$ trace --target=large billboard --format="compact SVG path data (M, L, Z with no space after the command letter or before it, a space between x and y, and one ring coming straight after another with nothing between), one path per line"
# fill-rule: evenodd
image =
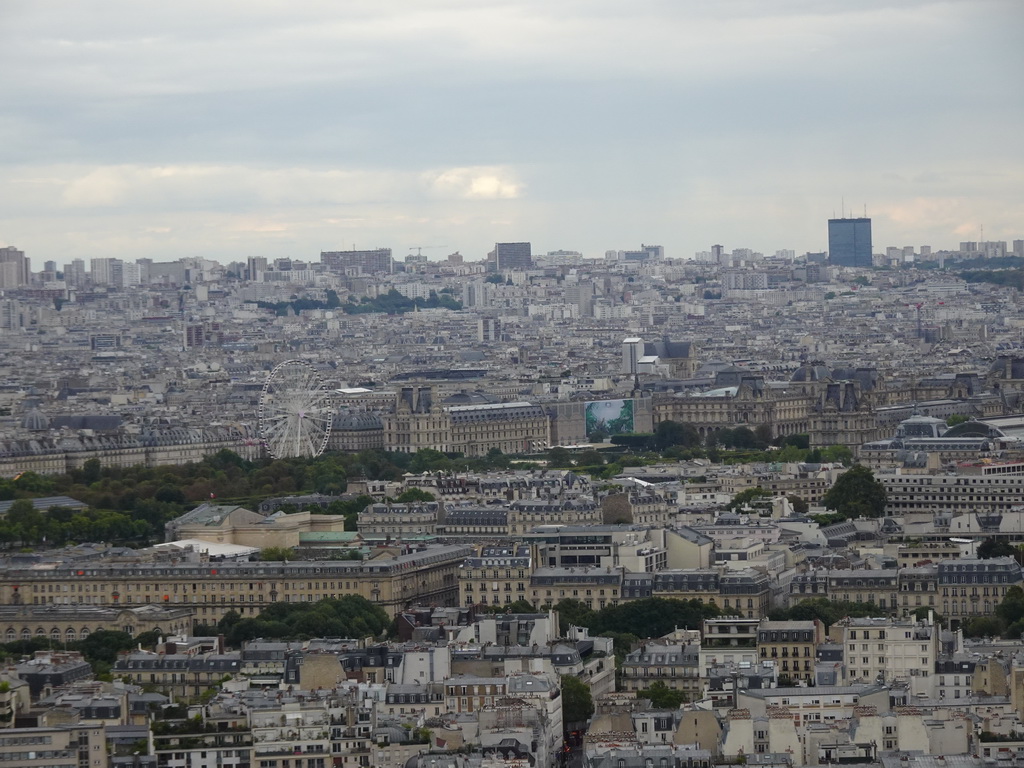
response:
M630 399L618 399L616 400L594 401L586 401L585 410L586 434L588 438L594 433L599 431L609 435L625 434L634 432L634 401Z

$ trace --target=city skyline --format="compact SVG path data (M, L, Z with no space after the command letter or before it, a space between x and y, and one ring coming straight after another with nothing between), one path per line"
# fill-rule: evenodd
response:
M564 248L595 257L645 241L663 244L667 256L686 259L716 243L772 252L827 250L827 218L863 212L874 221L875 251L890 245L953 249L959 241L1015 239L1024 216L1024 165L1012 130L1024 110L1016 79L1024 60L1012 34L1023 12L1016 3L803 3L667 3L653 1L623 9L614 3L563 4L556 10L527 1L468 7L454 2L392 6L309 4L297 9L257 3L241 7L181 5L163 11L110 2L99 14L80 6L8 2L2 10L5 119L0 122L0 160L7 181L0 190L0 244L23 248L37 271L45 260L201 256L226 263L252 256L312 258L322 250L391 247L398 259L420 247L433 260L459 249L468 260L483 259L496 242L531 241L537 254ZM984 55L966 55L971 40L986 40Z

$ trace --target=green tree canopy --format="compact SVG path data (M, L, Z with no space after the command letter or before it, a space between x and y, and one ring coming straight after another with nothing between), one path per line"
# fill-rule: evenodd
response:
M289 561L295 559L294 550L287 547L272 546L263 548L260 552L260 560L265 561Z
M886 492L882 483L876 480L872 471L864 465L857 465L842 474L823 497L823 502L827 509L833 510L847 519L860 516L871 517L879 517L884 514L887 500Z
M1008 542L991 537L984 540L978 547L977 554L980 559L988 559L997 557L1010 556L1015 557L1019 561L1021 558L1021 550Z
M809 511L809 506L808 502L798 495L791 494L786 497L790 503L795 514L800 515L806 515Z
M871 603L833 601L826 598L812 598L801 601L786 609L777 609L770 612L769 616L771 620L783 621L790 620L812 620L816 619L829 626L846 617L876 617L887 616L888 612Z
M704 618L713 618L723 614L714 604L704 604L695 599L690 601L667 598L644 598L606 607L595 613L589 628L596 634L610 632L629 633L646 638L662 637L678 628L701 629Z
M409 488L397 497L396 501L400 503L430 502L435 500L434 495L428 492L418 488Z
M570 626L591 627L596 613L579 600L569 599L563 599L554 606L554 610L558 613L561 632L566 632Z
M755 506L764 506L764 500L772 497L773 495L771 491L758 487L751 487L737 493L729 503L728 508L735 511L741 509L746 505ZM763 503L758 505L759 500Z
M654 433L654 445L659 451L676 446L691 448L699 446L702 441L697 429L691 424L666 420L658 423Z
M228 624L227 616L216 627L217 632L225 634L228 643L236 647L246 641L260 637L270 639L307 639L315 637L354 637L379 636L386 632L391 624L390 616L380 607L360 596L350 594L335 598L329 598L313 603L276 603L269 606L255 618L235 619Z
M577 466L599 466L605 463L604 457L601 452L594 449L587 449L578 454L575 462Z
M684 703L688 702L688 696L684 691L669 689L662 681L657 681L652 684L650 688L644 689L637 692L637 698L645 698L650 700L653 707L659 709L677 709Z
M565 730L588 721L594 712L594 704L589 686L577 677L570 675L563 675L561 679L563 722Z
M547 462L549 467L554 468L564 468L572 465L571 455L568 449L560 446L556 446L549 449L547 453Z

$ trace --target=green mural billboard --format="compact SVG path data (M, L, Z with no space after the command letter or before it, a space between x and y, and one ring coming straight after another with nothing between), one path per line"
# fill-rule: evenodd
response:
M586 402L585 416L586 420L586 433L588 437L597 432L602 432L608 435L614 435L625 434L634 432L634 401L630 399L618 399L616 400L594 401Z

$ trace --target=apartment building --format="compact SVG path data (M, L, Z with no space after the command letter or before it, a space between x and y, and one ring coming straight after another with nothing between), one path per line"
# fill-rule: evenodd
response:
M623 598L628 599L638 599L648 597L661 597L704 602L717 605L725 610L734 611L747 618L760 618L768 613L771 596L769 577L761 571L753 569L742 569L728 572L716 569L669 569L652 573L627 573L623 581Z
M993 530L987 517L1011 511L1015 507L1019 507L1024 494L1024 461L959 465L955 474L922 475L918 474L878 474L876 478L885 486L887 497L886 514L901 515L909 513L929 513L952 517L948 532L955 536L999 532L998 522Z
M731 616L704 620L700 648L700 671L702 677L707 678L711 669L717 666L732 665L738 668L741 664L745 670L751 668L757 663L758 629L761 622L757 619Z
M951 560L958 559L964 554L962 545L955 542L945 541L917 541L899 544L896 550L897 563L900 568L913 567L945 560Z
M68 725L47 727L3 729L0 735L0 763L27 768L105 768L108 757L104 727L100 725Z
M871 603L882 609L895 610L898 606L898 571L894 569L888 570L882 569L840 570L830 570L827 579L827 597L836 601Z
M621 569L606 567L541 567L535 569L530 578L530 593L529 602L538 607L553 605L564 599L579 600L589 608L596 610L619 603L623 598L623 573Z
M493 706L497 703L507 694L508 679L504 677L481 677L473 675L457 675L444 680L444 693L448 711L454 713L467 713L481 710L485 707Z
M654 683L660 683L671 689L683 692L689 702L699 699L702 693L702 685L700 665L700 644L648 641L626 656L621 667L621 689L625 691L639 691L650 688Z
M539 526L548 525L592 525L602 523L602 509L590 496L576 496L576 497L528 499L514 500L508 506L508 535L514 536L524 534Z
M224 731L212 732L206 724L187 720L180 723L157 722L153 724L153 753L160 768L245 768L251 765L252 757L253 735L250 729L236 726Z
M844 649L844 676L846 685L861 683L901 683L911 685L911 694L922 693L932 695L931 677L935 672L939 649L939 629L930 623L888 618L846 618L836 623L830 630L831 639L842 644Z
M530 588L532 566L531 549L528 545L482 546L477 555L467 558L458 571L459 605L489 604L493 605L510 604L521 600L530 601L532 596Z
M1021 567L1012 556L985 559L962 558L938 563L937 568L939 612L949 620L956 621L977 616L989 616L1002 600L1010 587L1024 585Z
M107 607L96 605L70 604L21 604L17 605L0 605L0 637L7 643L39 637L46 637L55 642L77 642L100 630L121 631L136 634L153 630L169 634L189 633L194 623L194 610L185 606L142 605L135 607Z
M177 698L188 699L200 696L211 688L216 688L224 678L236 676L241 670L242 662L239 652L219 654L161 654L145 651L135 651L120 655L112 670L113 674L139 685L152 686Z
M825 640L825 628L817 619L810 621L776 621L762 620L757 627L757 652L759 661L776 664L781 678L795 684L800 681L812 686L815 681L815 664L817 647Z
M200 622L212 624L231 610L252 617L274 602L314 602L326 598L356 593L395 615L409 604L420 602L448 605L458 600L458 568L473 551L464 546L433 546L398 554L388 551L362 561L211 562L207 559L171 559L136 562L88 561L45 563L9 568L0 573L0 602L21 605L77 605L122 606L157 605L189 608Z
M398 503L382 502L369 505L357 515L357 529L361 535L375 534L401 538L429 536L436 533L438 521L444 511L438 502Z

